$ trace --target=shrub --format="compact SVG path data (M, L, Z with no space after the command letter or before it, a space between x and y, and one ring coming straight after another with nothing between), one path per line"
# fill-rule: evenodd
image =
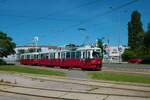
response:
M122 59L123 61L127 61L131 58L135 58L136 56L134 51L130 49L126 49L122 55Z
M143 60L143 61L139 63L144 64L150 64L150 56L146 56L142 58Z
M6 63L4 60L0 59L0 65L5 65Z

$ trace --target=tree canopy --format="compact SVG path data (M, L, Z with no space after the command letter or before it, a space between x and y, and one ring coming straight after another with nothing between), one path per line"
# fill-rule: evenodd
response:
M0 57L7 57L7 55L14 54L15 53L14 49L16 46L16 45L13 41L11 37L7 36L7 34L3 32L0 32Z
M102 55L101 55L103 59L104 48L103 45L103 40L98 38L96 42L96 46L100 48L102 53Z
M150 22L148 25L148 29L144 36L144 40L143 43L144 41L144 45L146 53L146 54L150 54Z
M141 14L137 11L133 11L131 15L131 21L128 22L128 46L131 48L126 49L122 56L123 60L127 60L131 58L138 57L136 58L141 58L150 57L150 23L148 24L148 28L146 32L143 29L141 19Z
M144 35L144 31L142 25L141 18L141 14L137 11L133 11L131 15L131 21L128 22L128 46L132 48L133 49L137 49L139 45L141 45L143 43Z

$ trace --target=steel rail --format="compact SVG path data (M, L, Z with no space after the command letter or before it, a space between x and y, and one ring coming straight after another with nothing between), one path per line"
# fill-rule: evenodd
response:
M133 95L121 94L107 93L97 93L82 91L76 91L64 90L52 89L48 89L36 87L21 86L20 85L10 84L6 84L0 83L0 85L7 86L15 87L29 89L34 89L38 91L40 90L51 91L63 92L70 93L86 94L97 95L103 95L116 96L131 97L147 98L150 98L150 96L145 96ZM8 91L6 90L0 89L1 92L11 92L14 93L12 92L16 93L17 95L18 92L13 91L13 92L12 91ZM24 93L19 93L20 94L29 95L25 93ZM41 96L39 95L39 97L43 97ZM32 94L28 94L30 95L32 95ZM142 90L141 92L143 92ZM63 97L62 99L64 99Z
M108 86L103 86L97 85L87 84L76 82L67 82L69 81L65 82L67 81L57 80L46 79L40 78L34 78L30 76L24 76L30 78L37 80L48 81L58 82L67 83L76 84L89 86L93 86L105 88L110 88L115 89L128 90L133 91L146 92L150 92L150 90L141 90L137 89L125 88L118 87ZM108 83L113 84L126 85L126 86L130 84L113 83L109 82L100 82L103 83ZM129 86L139 86L146 87L150 88L150 86L138 85L133 85L135 84ZM81 81L85 81L85 83L90 82L92 81L82 80L80 80ZM73 80L77 80L75 79L70 79ZM92 82L94 82L93 80ZM96 81L95 80L95 82L96 82ZM79 81L79 80L78 80L78 81Z

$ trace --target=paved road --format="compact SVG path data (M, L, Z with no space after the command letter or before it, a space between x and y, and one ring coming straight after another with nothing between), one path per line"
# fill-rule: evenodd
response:
M103 64L103 67L116 68L125 68L138 69L150 69L150 65L138 64L132 64L125 63L121 64Z

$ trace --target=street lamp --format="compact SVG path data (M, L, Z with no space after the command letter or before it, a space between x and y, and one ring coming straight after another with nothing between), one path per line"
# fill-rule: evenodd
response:
M118 30L118 46L119 58L119 64L121 62L121 58L120 49L119 45L120 47L120 28ZM121 25L121 17L120 19L121 12L119 12L118 19L118 26L120 27Z
M36 35L33 39L34 45L35 43L36 51L37 53L37 44L39 40L39 39Z
M119 34L118 35L118 46L119 58L119 62L121 62L121 52L122 48L120 47L121 41L120 37L121 37L120 31L121 33L120 29L121 31L121 26L120 28L121 25L121 11L119 11L118 20L118 26L120 27L118 30ZM123 13L126 13L127 11L128 10L123 10Z

